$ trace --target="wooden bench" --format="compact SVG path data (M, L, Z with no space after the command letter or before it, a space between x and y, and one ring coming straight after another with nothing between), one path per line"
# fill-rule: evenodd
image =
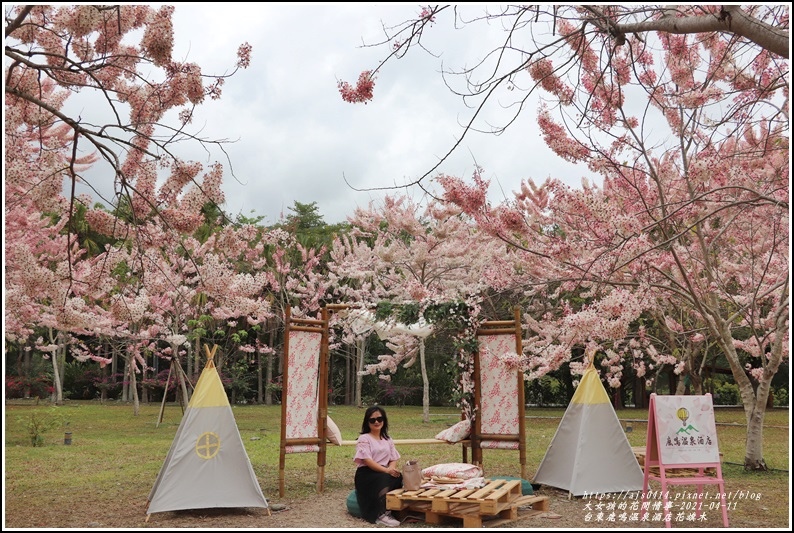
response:
M465 440L454 444L444 440L429 438L431 439L393 439L393 441L396 446L403 445L414 445L437 444L444 444L448 445L457 444L467 444L471 441ZM357 445L357 440L342 440L340 445Z

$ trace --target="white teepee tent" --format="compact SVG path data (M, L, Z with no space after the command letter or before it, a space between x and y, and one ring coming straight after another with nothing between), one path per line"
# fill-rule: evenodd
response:
M587 494L643 490L643 474L596 370L590 365L587 369L562 419L532 482L566 490L575 497Z
M149 502L147 516L153 513L187 509L229 507L235 508L254 507L268 508L268 504L261 490L240 436L229 401L213 361L217 346L213 347L212 353L205 345L208 360L199 379L166 458L148 498Z

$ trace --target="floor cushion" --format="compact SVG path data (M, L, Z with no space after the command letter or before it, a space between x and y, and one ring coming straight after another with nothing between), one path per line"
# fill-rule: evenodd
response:
M361 518L361 513L357 499L355 488L349 494L346 500L346 504L348 513L357 518Z

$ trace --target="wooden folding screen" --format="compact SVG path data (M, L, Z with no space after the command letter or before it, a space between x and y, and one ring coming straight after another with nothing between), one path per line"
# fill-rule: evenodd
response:
M499 356L513 352L520 355L522 351L522 335L520 317L520 310L516 307L513 320L482 322L477 332L479 347L474 363L474 394L475 410L474 423L471 431L472 463L483 466L482 449L501 449L518 450L522 478L526 479L525 397L523 373L518 369L511 369Z
M324 473L326 461L326 444L329 340L327 310L323 308L320 319L293 318L288 307L285 314L284 356L283 361L281 435L279 466L279 493L283 498L285 490L285 473L286 455L294 453L317 453L317 493L324 490Z

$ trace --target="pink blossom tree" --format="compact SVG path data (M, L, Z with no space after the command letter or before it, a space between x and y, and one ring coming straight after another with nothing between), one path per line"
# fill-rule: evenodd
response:
M181 160L173 148L185 140L209 146L219 142L203 139L189 127L194 109L208 98L219 99L224 81L234 73L208 77L197 64L178 62L172 58L173 43L172 6L123 5L111 6L89 5L10 5L6 13L6 61L5 94L7 161L6 182L14 185L14 193L29 195L34 206L45 212L57 206L70 221L75 214L76 184L81 183L97 192L111 188L102 186L101 180L113 179L113 198L102 198L109 205L118 206L124 198L134 220L145 220L157 212L170 226L186 232L200 220L200 210L205 202L222 203L222 168L216 163L199 179L203 168L199 164ZM92 98L91 117L70 115L63 104L79 92L81 98ZM251 47L244 43L238 50L235 70L249 66ZM96 158L94 173L83 172L78 163L89 153ZM165 121L166 113L174 109L179 114L176 125ZM46 133L54 128L67 133L50 142ZM37 166L25 165L30 153L38 154ZM66 204L58 201L65 186L70 192ZM161 178L165 182L156 192L156 181ZM72 233L71 221L66 227Z
M207 302L207 312L219 323L225 323L231 329L229 339L239 353L238 362L242 379L247 379L243 370L255 364L258 395L259 401L263 399L265 383L272 379L272 356L274 352L272 340L268 342L263 336L266 325L275 323L280 311L278 296L281 286L278 274L270 265L271 253L278 254L289 240L283 231L263 229L252 224L246 224L241 226L227 226L212 236L203 246L203 255L213 258L211 262L205 260L198 270L200 288ZM265 357L267 362L267 376L263 375Z
M119 279L111 307L119 323L118 334L129 340L131 372L144 372L148 367L148 354L168 360L188 356L191 348L189 341L191 337L196 341L193 356L198 371L202 341L220 344L224 348L215 361L218 368L228 372L239 362L243 369L249 366L249 354L266 349L257 343L256 333L264 322L272 318L271 301L272 272L244 266L260 262L265 239L261 238L259 229L250 225L222 227L202 242L163 226L157 227L158 217L145 232L133 232L135 236L148 235L155 237L150 241L128 241L106 252L114 263L125 267L113 269ZM183 382L183 397L188 400ZM194 322L202 323L200 332ZM206 316L209 322L200 319Z
M8 339L23 344L31 344L52 361L54 391L53 398L57 405L63 402L63 372L67 347L74 346L73 356L80 360L92 359L104 363L105 359L79 347L78 335L93 335L109 325L107 315L101 304L111 286L101 274L104 265L95 259L86 258L85 250L81 249L73 236L64 235L65 218L54 223L31 205L28 196L18 196L4 205L5 236L5 334Z
M490 258L502 252L503 248L491 238L480 234L458 208L432 201L423 208L406 197L385 197L383 206L357 210L348 220L351 226L351 232L335 241L328 267L330 284L334 291L331 298L370 310L383 300L398 303L414 302L422 308L440 302L476 300L488 289ZM392 353L378 356L379 362L365 367L363 373L378 374L385 380L401 366L409 367L419 358L423 384L424 419L429 422L429 386L424 355L424 338L407 330L395 334L391 340Z
M276 367L274 357L279 354L277 334L283 327L283 319L287 306L291 308L294 316L317 317L322 304L323 297L328 291L329 282L325 275L326 247L322 242L322 236L313 233L325 226L313 205L295 203L301 207L311 220L307 227L301 227L306 221L299 216L294 217L289 223L281 224L268 228L257 228L257 238L252 240L247 259L238 261L238 265L254 273L265 275L267 280L265 296L271 308L268 324L269 338L257 338L255 348L259 354L267 356L264 372L264 383L275 384ZM272 404L272 396L269 392L265 397L264 390L259 390L266 404ZM309 238L303 231L309 229Z
M202 224L201 210L206 203L222 204L222 166L216 162L209 167L181 159L174 147L186 140L208 148L222 143L202 138L191 126L193 111L208 98L218 99L225 80L250 62L251 47L245 43L238 49L236 67L230 74L207 76L197 64L176 61L172 58L173 40L172 15L175 7L74 5L61 6L17 5L6 9L5 144L7 198L11 206L24 206L53 217L61 224L55 229L73 237L77 231L75 215L87 208L86 221L97 231L117 242L135 243L126 265L139 269L155 263L152 253L164 231L188 234ZM64 238L64 252L49 259L63 262L68 281L56 302L82 301L82 306L90 306L87 293L101 288L85 284L77 262L80 252L73 247L74 238ZM78 183L98 193L112 188L112 196L100 198L112 207L111 211L90 208L94 200L76 195ZM92 263L94 280L111 280L111 263L106 256ZM91 99L90 117L69 112L68 103L77 96ZM123 324L115 324L109 335L126 335ZM176 111L177 123L166 121L167 112ZM103 186L110 175L113 187Z
M92 335L107 325L107 318L101 303L110 286L102 274L104 265L91 256L81 247L75 234L68 231L69 220L62 215L66 203L59 191L48 190L46 200L36 203L36 195L29 194L31 184L42 184L46 189L48 177L66 167L75 172L83 171L97 160L94 156L69 157L62 148L70 143L70 131L63 125L41 122L39 110L23 102L6 116L5 145L6 176L4 209L5 265L5 297L6 337L10 340L31 345L51 360L53 371L53 400L59 404L63 402L63 376L67 347L72 346L74 357L79 360L93 359L104 363L105 359L80 346L77 335ZM59 105L64 95L54 84L45 82L42 86L42 95Z
M442 178L447 197L476 218L481 228L510 243L525 254L528 267L556 285L547 295L558 297L562 291L579 290L586 301L579 307L563 302L560 308L527 320L535 336L527 343L528 371L540 375L568 360L572 345L585 346L588 354L604 353L608 379L612 385L622 356L609 345L626 338L643 312L661 312L670 327L697 343L705 338L719 346L740 389L748 426L745 463L748 469L765 469L761 445L763 418L772 378L788 355L788 204L789 186L788 115L779 111L788 100L787 68L763 50L750 59L739 55L737 46L712 37L694 41L684 36L661 35L661 65L637 43L613 50L608 70L595 62L578 73L573 83L554 77L554 68L529 73L558 100L557 119L550 108L542 107L538 119L547 144L562 158L586 165L603 183L573 189L554 179L538 185L528 180L513 202L493 207L484 200L488 182L475 174L473 186L453 178ZM642 351L656 364L673 364L680 373L687 363L647 342L631 349ZM637 88L650 97L640 116L633 115L630 104ZM587 44L572 38L571 48L583 58L597 57ZM685 331L680 315L695 327ZM563 35L574 30L561 21ZM574 90L581 81L588 92ZM662 124L668 137L657 135Z
M764 470L761 436L770 381L788 355L788 135L789 71L788 64L789 6L554 6L513 6L469 16L455 5L454 20L461 25L501 22L506 34L471 67L444 71L445 80L472 110L461 137L477 131L496 133L511 125L526 108L528 95L540 91L551 97L538 113L544 141L562 159L583 165L599 183L576 190L553 178L540 185L528 178L514 201L491 207L486 200L487 182L477 170L472 185L444 176L445 197L476 218L480 227L524 253L528 293L538 312L525 314L532 336L525 345L529 376L543 374L569 360L572 347L582 348L590 359L601 353L610 385L619 385L622 359L630 355L640 366L643 353L656 364L674 364L679 373L688 366L670 353L661 352L638 320L646 313L666 315L671 303L694 329L679 331L694 343L705 337L725 354L741 393L748 425L745 467ZM427 47L426 33L451 6L424 9L415 19L387 29L383 44L392 50L386 60L369 72L374 77L387 62L404 57L409 50ZM500 126L489 119L488 104L515 110ZM438 168L436 164L414 182L420 183ZM544 307L543 301L558 301L558 306ZM580 304L566 298L575 293Z

